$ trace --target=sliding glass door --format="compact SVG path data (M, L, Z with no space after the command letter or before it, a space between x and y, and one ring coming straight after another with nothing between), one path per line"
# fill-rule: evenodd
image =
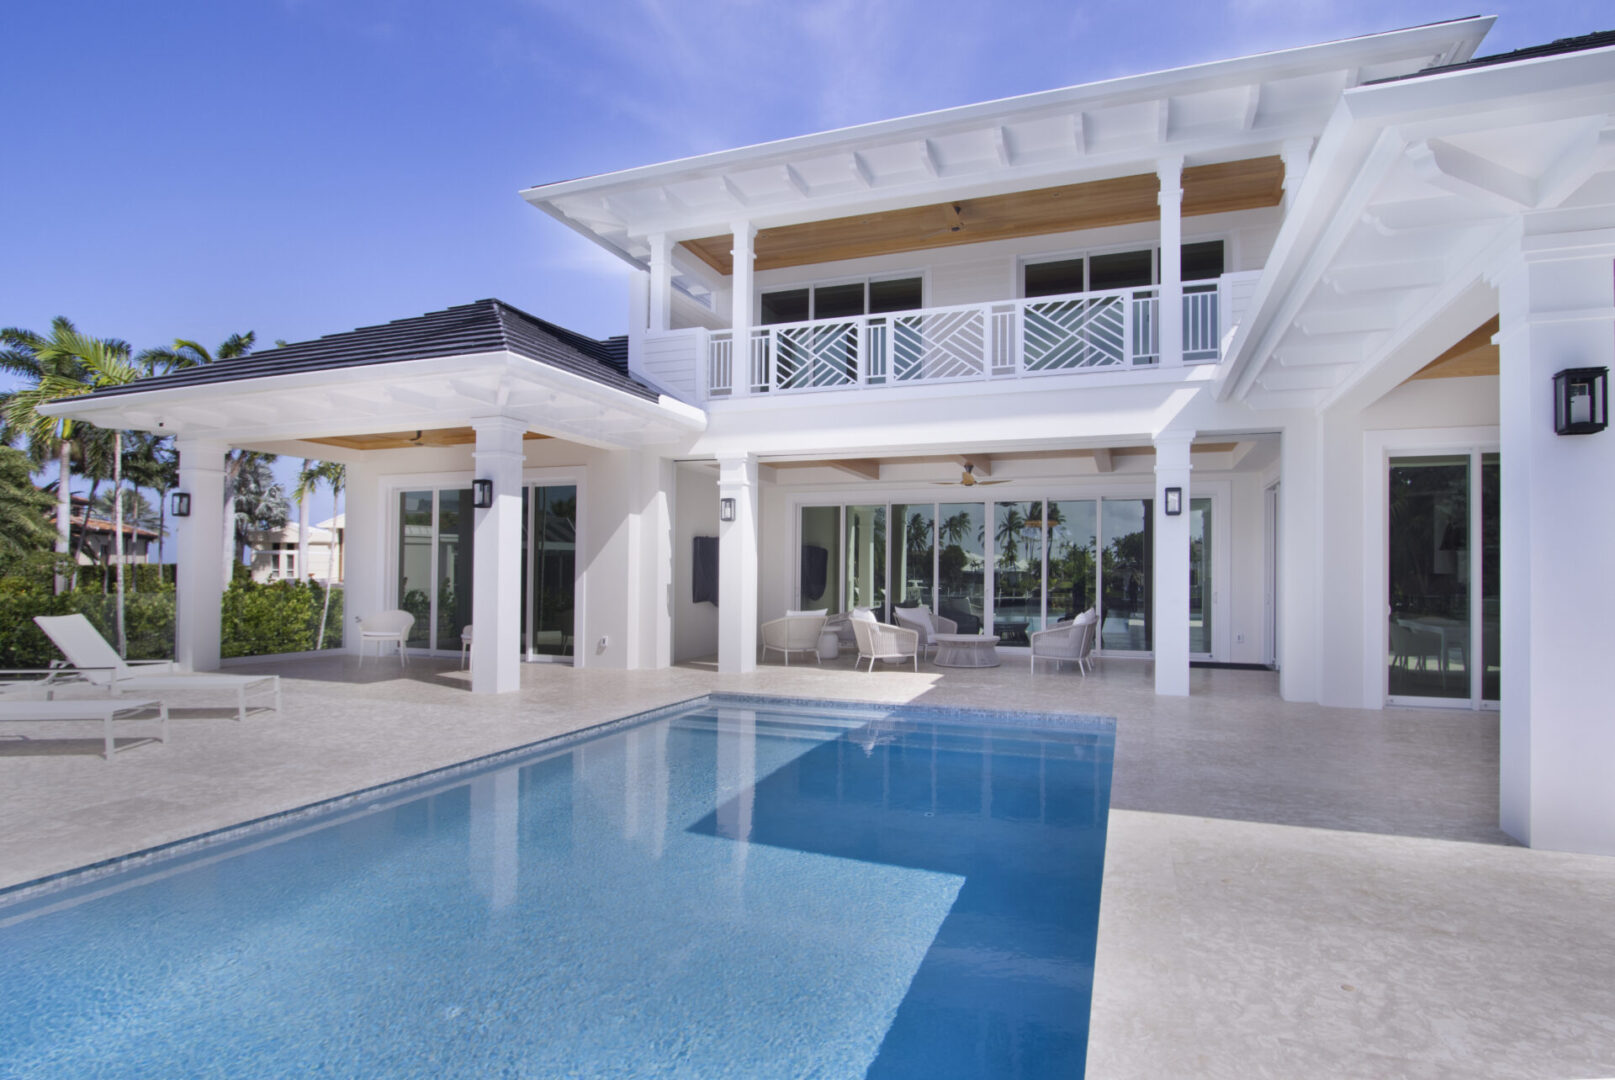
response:
M1498 701L1500 677L1500 632L1497 573L1499 553L1499 455L1492 453L1469 452L1456 454L1391 457L1388 468L1388 504L1386 665L1388 698L1407 703L1479 704Z
M399 492L395 605L416 617L406 644L413 648L459 653L463 629L472 624L475 513L470 488L441 488ZM523 492L522 595L521 631L524 649L529 656L571 656L576 572L577 490L576 486L527 487Z
M890 619L890 607L926 606L958 624L960 633L995 633L1006 646L1028 645L1030 634L1096 606L1100 611L1102 648L1112 653L1149 653L1153 643L1153 538L1150 499L1036 499L990 502L802 506L799 510L800 564L797 594L802 609L867 607ZM1191 624L1191 651L1204 657L1212 652L1212 499L1191 499L1190 604L1184 615Z

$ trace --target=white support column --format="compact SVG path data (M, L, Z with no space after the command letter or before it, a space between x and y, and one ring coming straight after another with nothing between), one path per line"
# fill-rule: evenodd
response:
M1559 436L1554 432L1553 375L1566 368L1615 367L1615 220L1603 229L1545 235L1538 221L1527 217L1520 249L1510 255L1498 276L1500 311L1501 607L1500 823L1505 832L1533 847L1615 855L1615 790L1609 766L1615 759L1615 665L1611 665L1615 578L1609 571L1611 535L1615 535L1615 503L1610 497L1615 469L1615 428L1589 435Z
M665 233L656 233L648 238L650 249L650 275L649 314L648 327L652 332L671 330L672 250L672 242Z
M1152 607L1155 688L1157 695L1182 696L1189 695L1190 521L1189 511L1192 431L1169 431L1155 435L1155 474ZM1181 491L1178 515L1166 514L1166 489L1175 487Z
M224 501L224 460L228 447L222 442L182 437L177 440L180 463L179 489L190 494L190 516L173 519L176 535L176 625L175 658L184 669L205 671L219 668L221 641L221 612L224 584L219 570L228 550Z
M732 271L732 311L731 320L733 331L733 394L750 394L753 381L751 339L754 305L754 244L757 228L748 221L733 224Z
M472 623L474 630L471 659L472 689L474 693L505 693L520 689L521 532L523 444L526 422L502 415L472 419L475 434L474 477L493 481L493 507L475 511Z
M1181 185L1183 162L1181 156L1158 161L1160 224L1160 274L1158 330L1159 363L1163 367L1179 367L1183 361L1183 295L1181 273L1181 211L1183 191Z
M1283 212L1287 215L1304 180L1309 167L1313 141L1309 138L1286 140L1282 145L1280 154L1284 169L1282 203Z
M1277 613L1280 663L1280 697L1291 702L1318 702L1320 697L1319 632L1319 575L1323 572L1319 522L1322 512L1320 496L1323 480L1323 427L1316 417L1309 414L1285 426L1281 438L1281 487L1279 496Z
M756 668L758 592L758 467L755 455L720 457L719 500L734 499L735 520L719 523L719 674L749 673Z

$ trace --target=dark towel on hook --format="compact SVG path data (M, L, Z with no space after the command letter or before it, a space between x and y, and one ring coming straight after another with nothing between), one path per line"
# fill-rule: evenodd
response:
M719 595L719 542L717 537L695 536L693 540L692 557L692 603L708 602L717 607Z
M817 601L823 594L826 589L829 551L823 547L809 544L803 546L801 557L801 575L803 592L806 599L810 601Z

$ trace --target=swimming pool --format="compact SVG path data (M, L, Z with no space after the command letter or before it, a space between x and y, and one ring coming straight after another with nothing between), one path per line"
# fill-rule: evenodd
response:
M27 891L0 903L0 1074L9 1077L304 1076L834 1077L1079 1076L1083 1073L1114 729L1102 719L843 705L717 696L343 800Z

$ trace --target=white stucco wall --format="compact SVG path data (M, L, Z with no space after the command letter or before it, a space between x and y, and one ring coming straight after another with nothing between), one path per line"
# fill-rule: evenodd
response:
M684 464L676 467L673 556L674 563L672 609L673 661L678 662L715 656L718 648L718 608L710 603L691 602L693 539L697 536L717 537L718 480L716 471L706 466Z

